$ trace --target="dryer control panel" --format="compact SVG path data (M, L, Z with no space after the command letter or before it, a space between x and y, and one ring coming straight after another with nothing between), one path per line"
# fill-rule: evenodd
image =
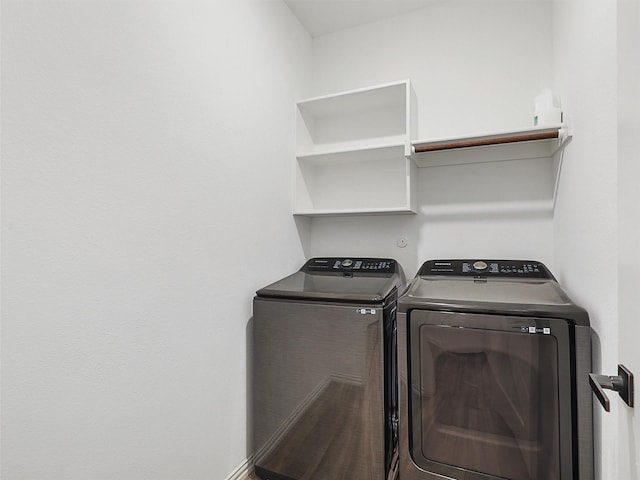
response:
M550 279L555 278L542 262L522 260L458 260L431 260L424 263L418 273L421 276L461 276L484 277L531 278Z

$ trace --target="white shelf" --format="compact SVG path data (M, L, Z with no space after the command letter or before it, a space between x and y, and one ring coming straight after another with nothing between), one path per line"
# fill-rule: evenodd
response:
M330 209L322 210L318 209L302 210L298 210L294 212L294 215L303 216L342 216L365 215L375 215L382 214L386 215L391 214L414 214L418 212L405 208L396 208L386 207L375 209L368 208L356 209Z
M526 164L534 165L542 180L541 189L549 192L550 198L523 198L516 209L537 212L553 209L561 159L556 153L566 145L571 136L566 125L532 127L496 132L415 141L417 111L415 94L408 80L301 100L296 105L296 147L293 210L295 215L315 216L328 215L354 215L416 213L418 208L416 200L417 167L432 167L519 160L525 162L509 164L519 169ZM485 203L477 208L498 213L502 206ZM438 209L421 213L435 216L442 214ZM461 211L473 211L473 200L470 205L460 207Z
M328 148L324 149L320 148L307 152L301 152L297 154L298 161L301 162L327 165L344 163L371 162L378 160L393 158L400 159L404 158L404 151L405 147L404 142L395 141L390 143L374 143L366 144L360 147L348 146L343 149Z
M374 111L397 107L405 102L406 96L407 80L390 83L321 96L311 98L297 102L298 107L305 110L315 117L331 117L348 115L364 111Z
M398 159L397 154L402 155L403 147L397 146L393 148L355 152L356 160L351 162L352 156L345 153L346 158L332 157L330 162L321 161L315 157L298 159L296 163L296 193L294 215L333 215L389 213L415 213L412 184L415 176L415 166L411 160L402 156Z
M419 167L427 167L486 162L535 158L547 158L552 156L569 141L570 136L566 124L547 127L537 127L467 136L463 136L413 141L413 157Z
M401 81L302 100L296 103L297 145L295 163L294 215L325 215L415 213L415 166L410 159L412 152L411 140L415 135L416 101L409 80Z

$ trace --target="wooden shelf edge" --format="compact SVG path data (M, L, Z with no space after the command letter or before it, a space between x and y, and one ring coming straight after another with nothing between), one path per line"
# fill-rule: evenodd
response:
M471 136L446 138L429 140L420 140L412 142L415 154L421 154L440 151L508 144L558 139L562 140L563 135L561 131L564 127L560 125L551 127L540 127Z
M547 132L527 134L521 134L502 137L492 137L469 140L460 140L448 143L425 145L415 145L415 154L430 152L455 149L497 145L511 143L517 143L533 141L554 139L559 137L559 130L551 132Z

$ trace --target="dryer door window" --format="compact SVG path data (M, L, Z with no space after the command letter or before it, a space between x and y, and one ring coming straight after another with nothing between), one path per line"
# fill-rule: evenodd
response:
M560 479L562 470L572 466L561 465L562 451L568 449L570 460L572 447L565 442L571 438L571 422L563 426L560 421L562 411L570 407L570 391L563 389L561 381L569 372L570 365L562 366L560 360L566 357L565 347L560 349L558 339L568 339L566 322L551 326L547 320L512 317L420 311L411 322L411 373L413 392L411 403L412 453L417 464L431 471L446 474L461 469L469 472L465 478L496 478L515 480Z

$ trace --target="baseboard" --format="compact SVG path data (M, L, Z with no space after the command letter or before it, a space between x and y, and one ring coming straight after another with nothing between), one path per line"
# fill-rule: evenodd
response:
M253 468L253 456L247 459L230 474L225 480L245 480L249 478L253 473L254 469Z

